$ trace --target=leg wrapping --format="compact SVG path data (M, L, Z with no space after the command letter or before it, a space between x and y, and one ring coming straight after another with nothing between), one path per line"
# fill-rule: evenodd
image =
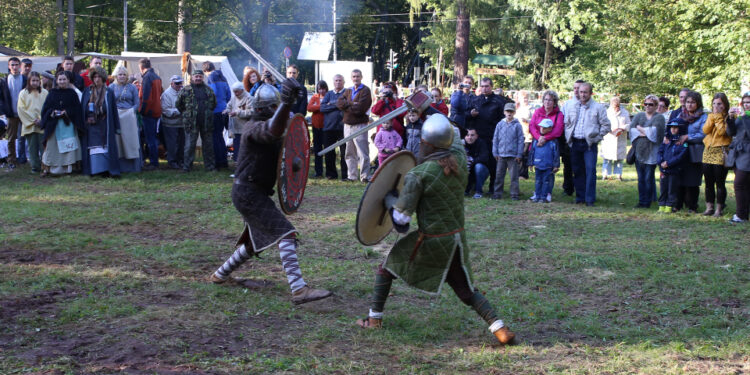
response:
M291 288L292 292L294 292L302 288L307 285L303 278L298 261L296 250L296 239L286 239L280 240L279 244L280 256L282 261L282 265L287 276L288 282Z
M234 271L251 257L246 248L245 245L241 245L226 261L215 273L216 276L221 279L225 279Z

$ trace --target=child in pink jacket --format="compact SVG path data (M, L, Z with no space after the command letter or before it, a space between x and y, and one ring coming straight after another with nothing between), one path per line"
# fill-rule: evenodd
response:
M380 164L392 154L400 150L402 146L403 142L401 135L393 129L391 122L387 122L381 126L375 137L375 145L379 152L378 155L378 163Z

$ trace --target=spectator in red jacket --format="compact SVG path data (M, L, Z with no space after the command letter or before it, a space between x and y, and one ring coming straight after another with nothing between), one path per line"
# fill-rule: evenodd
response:
M145 58L139 61L139 66L142 76L142 81L139 94L140 102L140 107L139 112L142 116L148 149L150 164L143 169L145 170L155 170L158 166L158 149L159 141L157 135L157 125L161 115L161 96L163 92L161 78L154 72L149 59Z
M385 82L378 97L379 98L375 105L371 108L371 113L382 117L396 109L404 105L404 101L398 97L398 90L396 84L392 82ZM405 129L403 123L405 113L391 120L393 129L403 137L405 133ZM376 130L380 131L380 125Z
M82 78L84 83L84 87L89 87L92 83L89 77L89 70L93 68L99 67L103 67L103 61L101 57L97 56L92 56L89 63L89 69L86 69L81 72L80 75ZM107 77L105 80L105 85L109 85L112 81Z
M543 106L535 110L529 123L529 131L531 135L538 143L539 147L543 146L546 142L551 141L558 142L559 147L563 147L559 144L565 142L564 138L559 138L563 135L564 129L564 116L559 106L559 96L555 91L549 90L544 92L542 96L543 100ZM545 135L541 134L539 124L543 119L550 119L553 124L552 131ZM554 186L554 174L549 174L550 186ZM535 195L531 199L546 199L551 202L551 195L548 197L536 197Z
M431 92L434 100L431 106L435 109L447 116L448 116L449 112L449 108L448 107L443 99L441 90L436 87L431 90Z
M312 113L311 119L313 139L314 165L315 175L312 177L317 178L323 178L323 157L316 155L323 149L324 141L324 135L323 131L324 123L324 114L320 111L321 107L321 102L328 91L328 85L324 80L320 80L317 84L316 88L316 92L310 99L307 105L307 111Z

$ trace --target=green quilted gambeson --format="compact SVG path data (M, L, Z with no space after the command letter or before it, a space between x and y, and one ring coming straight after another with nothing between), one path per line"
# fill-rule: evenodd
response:
M444 176L442 167L435 161L427 161L410 170L405 177L405 183L395 208L404 214L409 215L416 213L419 230L411 232L396 242L389 254L385 263L385 268L411 286L430 293L439 293L455 251L460 251L462 264L470 286L473 290L469 258L469 249L466 243L465 231L439 237L425 237L415 252L420 232L429 235L439 235L453 232L464 228L464 198L463 194L467 179L466 155L459 138L455 137L450 152L456 157L459 168L459 175Z

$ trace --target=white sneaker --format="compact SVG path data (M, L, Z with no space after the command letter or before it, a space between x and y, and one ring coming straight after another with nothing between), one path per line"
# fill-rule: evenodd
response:
M536 193L535 193L528 199L532 201L536 200L537 196L536 197Z
M235 174L230 174L229 177L231 178L235 178Z
M546 198L547 202L552 202L552 198L551 193L548 193Z
M740 218L735 214L734 214L732 218L729 221L732 223L742 223L746 221Z

